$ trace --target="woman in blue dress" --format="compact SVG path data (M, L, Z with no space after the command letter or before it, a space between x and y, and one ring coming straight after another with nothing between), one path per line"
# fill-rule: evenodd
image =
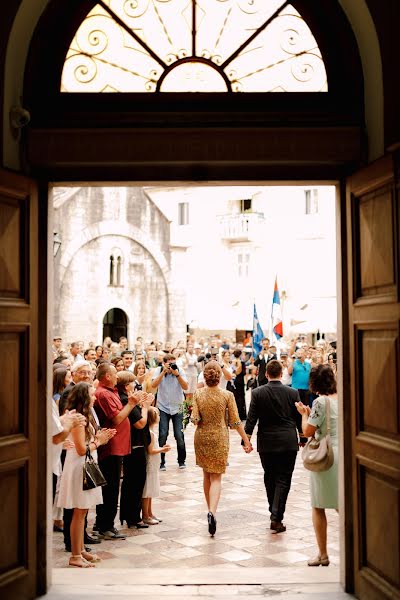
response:
M325 510L329 508L338 510L338 412L337 389L335 375L331 367L322 363L311 370L309 383L311 391L319 396L313 401L312 410L301 402L296 403L297 409L302 416L302 430L305 436L310 437L315 434L316 439L322 439L327 433L326 407L329 400L330 414L330 433L332 446L334 454L334 463L328 471L310 472L310 489L313 525L319 550L318 556L308 561L308 566L329 566L329 560L327 549L327 522Z

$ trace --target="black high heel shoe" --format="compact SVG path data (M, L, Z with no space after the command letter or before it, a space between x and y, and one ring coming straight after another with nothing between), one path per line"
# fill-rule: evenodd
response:
M216 527L217 523L215 518L212 512L208 512L207 516L208 524L208 530L211 536L215 536L214 535L216 532Z

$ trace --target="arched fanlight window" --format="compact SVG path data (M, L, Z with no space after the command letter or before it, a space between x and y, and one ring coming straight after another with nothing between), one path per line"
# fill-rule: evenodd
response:
M123 260L121 251L118 249L113 249L110 257L109 276L109 286L123 286L122 279L122 264Z
M67 53L62 74L61 92L319 92L328 90L326 71L320 50L310 29L299 13L288 1L272 0L100 0L80 25Z

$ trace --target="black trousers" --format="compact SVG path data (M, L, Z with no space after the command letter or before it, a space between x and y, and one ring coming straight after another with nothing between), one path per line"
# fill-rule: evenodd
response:
M290 490L292 474L294 469L297 454L297 450L282 452L264 452L260 453L260 458L264 471L264 480L271 516L271 521L281 522L283 520L288 494Z
M146 479L146 451L144 447L132 449L132 453L123 458L123 480L121 488L120 507L120 518L121 524L125 521L130 525L138 523L141 519L141 505L142 495Z
M96 524L99 531L103 532L111 530L114 526L114 522L118 508L118 502L122 461L122 456L109 456L98 462L99 466L108 484L102 487L103 505L96 505Z
M52 476L52 491L53 505L55 499L57 482L58 476L53 473Z
M237 407L240 420L244 421L247 417L246 405L245 400L245 392L244 385L234 389L233 391Z
M310 398L310 393L308 389L298 389L299 396L301 401L304 405L309 406ZM303 431L302 430L302 415L296 411L295 418L296 422L296 426L299 432ZM300 436L300 443L304 444L307 442L307 438L302 436L301 438Z

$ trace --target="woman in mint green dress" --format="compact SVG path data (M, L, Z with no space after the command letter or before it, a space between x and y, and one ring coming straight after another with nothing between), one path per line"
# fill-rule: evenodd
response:
M319 395L314 401L311 409L300 402L296 404L298 412L302 415L302 431L307 438L315 434L316 440L324 437L327 431L326 406L329 398L330 414L330 433L334 457L334 463L328 471L310 472L310 489L313 524L319 550L318 556L308 561L308 566L329 566L329 560L327 552L327 522L325 509L329 508L338 509L338 412L337 389L335 375L330 365L323 364L315 367L311 370L309 384L311 392Z

